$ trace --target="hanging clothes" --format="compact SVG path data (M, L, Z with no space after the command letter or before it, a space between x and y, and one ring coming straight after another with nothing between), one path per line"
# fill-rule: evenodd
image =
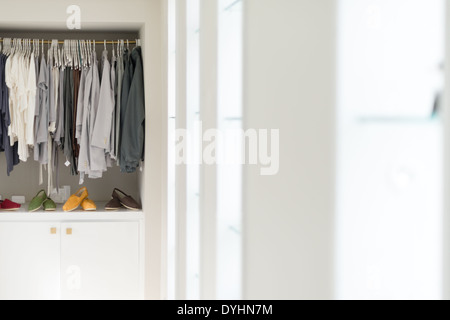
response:
M108 167L112 167L112 162L117 159L116 154L116 110L117 88L116 74L117 64L117 58L114 53L112 60L111 67L111 80L113 100L111 125L109 143L109 150L107 150L107 163Z
M144 161L145 129L145 102L144 79L141 47L137 47L132 51L130 65L134 67L132 73L132 79L130 85L129 93L124 95L127 99L123 114L123 123L121 131L121 151L120 166L122 172L133 173L140 166L140 162Z
M120 124L119 131L120 129L119 141L118 154L117 154L119 161L119 166L122 159L121 151L122 149L122 135L125 116L127 105L129 92L130 90L134 69L131 63L129 50L125 49L123 54L124 66L124 72L122 80L121 96L120 115Z
M119 150L120 146L120 141L121 119L121 108L122 92L124 73L125 69L124 52L123 47L119 52L117 60L116 75L116 89L117 93L116 94L115 115L116 119L115 120L115 148L114 153L116 157L118 165L120 165L120 154Z
M6 55L2 54L0 56L0 151L5 153L7 168L7 174L9 177L13 170L20 162L18 154L18 143L16 143L11 147L10 139L8 133L11 122L9 102L9 91L7 86L5 77L6 65L8 59L9 59Z
M113 84L111 81L111 66L108 60L108 53L105 49L102 56L102 78L100 90L99 101L97 109L97 114L92 134L91 146L98 155L98 161L95 168L93 169L105 172L107 169L106 156L111 153L111 132L114 108L115 107L114 98L114 89Z
M79 93L81 77L81 71L79 70L74 70L73 73L74 78L73 83L74 83L73 100L73 116L72 120L73 120L72 130L71 135L72 133L72 144L73 158L75 165L78 161L79 153L79 147L76 136L76 131L77 111L78 107ZM75 167L75 169L75 175L77 171Z
M54 139L57 145L63 149L65 130L64 126L65 124L65 115L64 98L64 94L65 68L61 67L59 71L59 81L58 92L59 90L58 97L58 106L57 110L56 129Z
M90 67L86 74L83 114L83 120L82 124L79 162L80 184L84 183L85 176L87 175L92 179L102 178L103 174L103 168L102 163L107 161L104 160L105 155L101 152L102 150L91 146L91 142L93 137L93 131L97 113L100 96L100 84L98 62L96 52L92 51Z
M11 123L8 130L11 146L18 142L18 152L20 160L26 162L29 156L29 153L27 141L27 130L26 125L28 121L28 105L29 101L28 96L30 90L35 83L31 82L29 88L28 86L30 62L26 52L20 46L8 61L6 65L5 77L5 81L9 89L9 104L11 120Z
M27 161L31 153L34 160L39 163L39 185L44 183L43 169L47 169L48 194L52 193L54 187L59 188L59 153L62 152L72 175L80 174L80 183L84 183L86 176L92 179L102 178L105 172L116 163L122 172L131 173L136 171L144 157L145 108L142 55L140 46L130 51L119 42L117 53L113 45L111 60L106 45L99 64L94 45L89 41L66 41L62 49L58 49L58 41L54 40L46 55L42 44L42 55L39 54L41 46L35 41L31 50L31 41L15 40L10 50L0 55L0 152L5 152L7 160L7 170L8 176L18 163Z
M93 143L92 143L95 138L94 133L95 125L98 117L100 118L104 115L100 115L98 111L99 110L100 94L100 79L98 63L97 57L94 51L93 75L92 86L92 95L90 115L90 119L89 123L90 127L89 147L90 151L90 178L94 179L101 178L106 170L106 157L103 149L98 147Z
M37 120L38 118L37 124L35 140L35 161L38 161L41 165L48 164L48 152L47 148L48 136L49 110L49 72L48 65L46 61L44 56L42 56L40 67L39 78L38 82L39 94L39 107L37 115L36 113Z
M79 138L78 140L80 149L79 156L78 168L80 176L80 185L84 183L85 176L90 174L90 155L89 140L90 134L89 130L90 126L90 113L92 93L93 67L91 67L93 60L89 62L89 66L87 66L85 70L84 89L84 93L82 98L83 104L78 107L77 123L77 127ZM81 123L78 122L81 117Z
M32 51L29 63L29 70L27 82L27 99L26 124L26 144L30 147L34 146L34 130L35 106L37 87L36 76L36 57Z
M74 70L70 67L66 67L65 73L64 90L64 98L65 120L65 124L64 143L63 148L64 154L69 164L71 171L71 175L77 175L77 166L74 154L73 147L73 129L74 121L73 123L74 101Z

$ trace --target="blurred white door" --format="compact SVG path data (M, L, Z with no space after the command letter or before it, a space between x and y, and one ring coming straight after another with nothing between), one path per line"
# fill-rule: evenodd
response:
M340 299L441 299L443 292L442 242L443 202L443 135L440 113L433 114L433 109L443 87L445 4L443 0L339 0L338 63L338 145L337 186L336 296Z

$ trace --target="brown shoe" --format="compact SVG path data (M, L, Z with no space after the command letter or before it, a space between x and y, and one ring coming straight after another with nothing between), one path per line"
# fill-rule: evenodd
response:
M118 200L122 206L130 210L136 210L134 211L141 210L141 209L140 205L130 196L126 194L120 190L116 188L117 189L114 189L112 197Z
M118 210L123 207L122 206L119 200L119 199L113 197L106 205L105 208L105 210L110 211L114 211Z

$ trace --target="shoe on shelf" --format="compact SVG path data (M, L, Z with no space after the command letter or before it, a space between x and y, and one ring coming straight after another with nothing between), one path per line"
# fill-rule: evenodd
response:
M95 203L91 200L87 198L81 203L82 210L83 209L85 211L96 211L97 209L97 207Z
M7 199L3 201L0 201L0 209L6 211L16 211L20 209L21 207L21 205L11 201Z
M28 208L28 211L31 212L35 212L41 209L42 208L44 203L47 199L48 198L46 192L43 190L41 190L32 200Z
M140 205L130 196L126 194L120 190L116 188L113 192L112 198L119 200L120 204L124 207L130 210L136 211L141 209Z
M116 211L122 208L122 206L119 200L119 199L113 197L106 205L105 208L105 210L110 211Z
M54 201L52 199L48 198L45 202L44 200L43 206L45 211L56 211L56 205Z
M69 198L63 207L64 212L71 212L78 209L84 200L87 199L88 195L89 195L86 187L83 187L75 194L69 197Z

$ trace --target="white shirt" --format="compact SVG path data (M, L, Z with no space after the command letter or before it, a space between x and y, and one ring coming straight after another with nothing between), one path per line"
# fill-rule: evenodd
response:
M37 89L36 82L36 72L35 57L33 52L31 55L27 82L27 86L26 90L28 103L26 113L26 141L28 146L34 146L34 129L35 109L36 93Z

